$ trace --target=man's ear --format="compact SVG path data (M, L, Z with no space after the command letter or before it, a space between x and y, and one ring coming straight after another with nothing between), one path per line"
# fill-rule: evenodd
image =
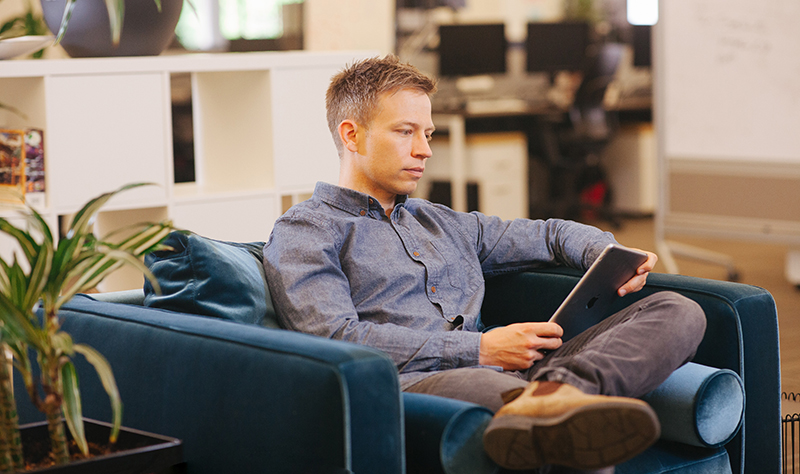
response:
M341 122L338 127L338 133L345 149L354 153L358 152L358 125L353 121L348 119Z

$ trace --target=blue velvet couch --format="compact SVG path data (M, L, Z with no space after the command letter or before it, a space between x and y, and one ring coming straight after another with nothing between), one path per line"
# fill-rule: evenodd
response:
M500 471L481 450L481 435L492 414L486 409L472 404L423 395L400 394L394 365L383 353L369 348L276 329L142 306L142 291L100 295L77 295L61 312L65 327L77 342L88 343L106 356L114 369L124 405L124 425L183 439L188 473L312 473L400 474L405 473L496 473ZM707 312L708 329L693 366L720 368L740 375L747 397L742 424L721 442L699 443L698 418L721 416L727 397L709 404L701 417L696 397L708 383L703 381L685 393L668 387L650 403L656 406L667 400L659 415L666 429L683 415L694 420L676 430L685 433L663 441L616 469L618 473L780 472L780 400L777 320L774 302L768 292L752 286L653 273L644 291L619 300L622 305L655 291L675 290L699 302ZM547 318L579 278L577 273L560 269L506 275L489 280L482 316L487 326ZM85 416L108 421L110 414L107 398L97 377L86 364L79 364ZM24 422L40 418L20 393L20 416Z

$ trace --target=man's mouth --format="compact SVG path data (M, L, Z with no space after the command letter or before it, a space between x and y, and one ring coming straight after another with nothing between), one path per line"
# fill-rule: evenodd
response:
M421 178L424 172L424 168L422 167L415 167L413 168L408 168L404 171L406 171L416 177Z

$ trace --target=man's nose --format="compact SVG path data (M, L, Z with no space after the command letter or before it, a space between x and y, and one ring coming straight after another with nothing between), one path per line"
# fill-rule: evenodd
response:
M413 156L420 158L428 158L432 156L432 152L427 136L424 134L417 134L414 141L413 148L412 152Z

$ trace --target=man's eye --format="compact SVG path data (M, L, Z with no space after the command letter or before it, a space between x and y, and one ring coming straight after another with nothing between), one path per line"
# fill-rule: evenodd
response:
M433 141L432 140L432 135L430 134L426 134L426 140L429 142Z

